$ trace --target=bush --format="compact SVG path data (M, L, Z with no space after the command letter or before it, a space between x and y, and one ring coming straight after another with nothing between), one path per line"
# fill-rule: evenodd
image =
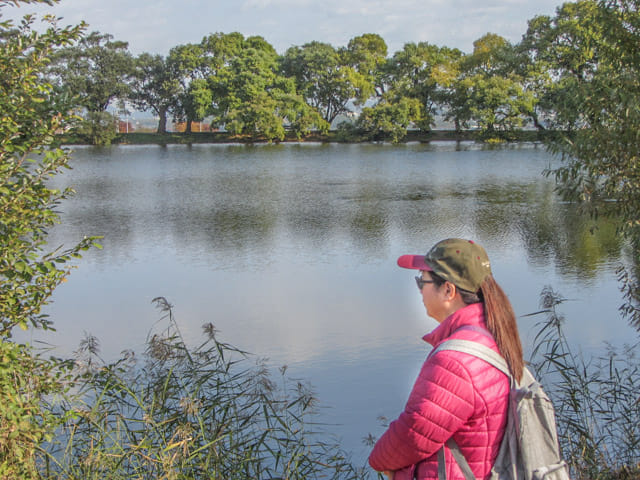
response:
M109 146L116 137L118 133L116 128L117 120L113 115L108 112L88 112L85 117L73 131L87 142L97 146Z
M408 127L414 123L421 123L423 119L421 113L421 109L420 102L414 98L402 98L395 102L383 101L373 107L364 107L361 114L358 119L357 126L361 131L366 132L369 140L384 140L388 139L396 144L406 136Z
M42 404L44 398L63 391L68 379L68 372L62 368L52 368L51 362L33 355L29 348L0 338L0 390L2 394L0 405L0 479L22 479L39 478L36 462L36 457L40 446L43 442L51 440L53 430L59 422L59 418Z
M14 478L29 479L38 477L36 460L42 441L50 439L59 419L46 408L45 400L66 388L66 363L53 360L46 360L33 355L29 347L10 341L14 328L51 328L51 322L41 310L48 302L53 291L70 273L69 261L91 246L94 239L87 238L68 250L47 250L46 231L57 222L56 206L73 191L49 189L47 181L68 166L67 153L55 147L54 134L70 126L66 103L42 77L54 51L77 40L81 34L82 26L60 29L50 17L48 29L40 33L32 30L33 17L26 17L16 28L10 20L0 24L0 205L0 390L3 396L0 405L0 478ZM21 2L0 2L0 9L8 4Z

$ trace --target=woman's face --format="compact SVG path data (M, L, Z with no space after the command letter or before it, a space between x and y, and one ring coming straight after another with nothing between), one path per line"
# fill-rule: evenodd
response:
M433 318L440 323L449 315L447 308L446 296L445 294L446 284L438 286L433 280L429 272L425 271L421 271L422 279L429 283L424 283L421 291L423 302L427 315Z

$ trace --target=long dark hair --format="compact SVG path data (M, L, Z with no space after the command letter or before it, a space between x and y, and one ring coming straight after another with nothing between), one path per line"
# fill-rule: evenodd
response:
M523 351L518 329L515 315L510 301L502 289L491 275L487 275L481 287L480 292L483 300L485 319L487 325L487 329L491 332L502 355L505 359L515 379L520 381L524 367Z
M515 315L511 303L505 293L492 276L488 275L477 293L467 291L456 287L462 298L464 304L483 303L485 320L487 328L494 338L500 352L506 361L513 376L519 382L521 378L524 366L523 350L519 334ZM438 288L445 283L444 279L430 271L429 274Z

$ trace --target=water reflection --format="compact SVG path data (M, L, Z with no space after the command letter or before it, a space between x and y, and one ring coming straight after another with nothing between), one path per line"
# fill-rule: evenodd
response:
M444 143L425 145L220 145L115 147L108 149L78 148L74 154L73 171L55 180L62 185L73 184L78 196L62 205L64 223L52 232L51 245L70 244L85 234L104 235L104 250L90 252L68 282L58 290L50 312L59 332L46 338L65 352L75 348L85 329L101 338L104 358L112 358L123 349L140 347L158 317L148 302L161 294L174 303L184 336L195 341L204 322L213 322L227 342L287 365L318 387L322 401L334 407L334 420L345 423L344 434L353 448L374 426L377 415L393 415L401 406L426 350L419 337L435 325L426 318L410 275L394 266L398 254L422 252L441 238L460 235L475 238L488 249L498 281L505 287L519 315L537 310L538 292L549 282L575 302L567 306L568 332L573 341L588 349L606 339L615 343L630 335L624 320L616 323L619 296L614 269L622 259L622 246L612 226L602 222L592 235L593 223L556 198L552 181L540 175L554 160L537 145L506 146L488 150L473 143ZM375 405L369 401L373 379L383 387ZM531 323L522 323L526 343L531 339ZM353 405L371 405L355 412Z
M63 240L89 232L106 235L106 257L131 249L135 238L171 238L175 244L192 244L201 251L267 249L282 237L294 237L313 248L346 239L375 253L391 237L404 234L417 240L433 230L468 230L470 225L491 243L500 244L516 235L533 263L557 262L575 268L571 275L593 274L598 265L619 260L620 244L611 226L600 225L595 235L587 234L594 227L588 219L579 218L572 207L558 202L551 182L539 175L551 159L535 148L497 151L467 150L464 154L420 145L397 150L367 145L356 152L353 146L331 147L322 146L218 147L203 152L196 148L164 148L160 157L155 147L116 149L96 155L90 148L77 151L73 183L80 194L66 207L65 223L74 229L64 231Z

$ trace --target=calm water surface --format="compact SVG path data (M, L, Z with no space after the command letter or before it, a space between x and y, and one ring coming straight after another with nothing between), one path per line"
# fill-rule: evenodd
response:
M605 341L618 345L636 336L616 312L621 301L614 270L624 259L624 249L606 224L591 235L592 224L555 196L552 182L540 173L555 162L542 148L532 144L486 149L473 144L437 143L429 145L268 145L120 146L107 149L75 148L72 171L55 180L61 185L73 185L78 195L62 205L62 225L51 233L51 245L72 244L84 235L104 235L103 250L89 251L67 283L57 290L50 311L58 332L31 337L57 346L56 354L72 353L86 331L100 338L103 359L112 361L123 349L141 349L149 331L160 318L150 299L163 295L173 303L182 332L189 341L198 341L203 323L213 322L222 340L266 358L273 367L287 364L292 375L310 380L325 407L323 414L359 464L367 457L361 439L369 433L380 434L378 415L394 418L401 409L428 348L420 338L436 324L426 316L411 272L395 267L396 257L405 253L424 253L437 240L454 236L474 238L488 249L495 276L510 296L518 316L537 311L540 289L549 284L571 300L564 307L568 337L587 354L601 350ZM519 320L526 348L530 351L536 318L523 317Z

